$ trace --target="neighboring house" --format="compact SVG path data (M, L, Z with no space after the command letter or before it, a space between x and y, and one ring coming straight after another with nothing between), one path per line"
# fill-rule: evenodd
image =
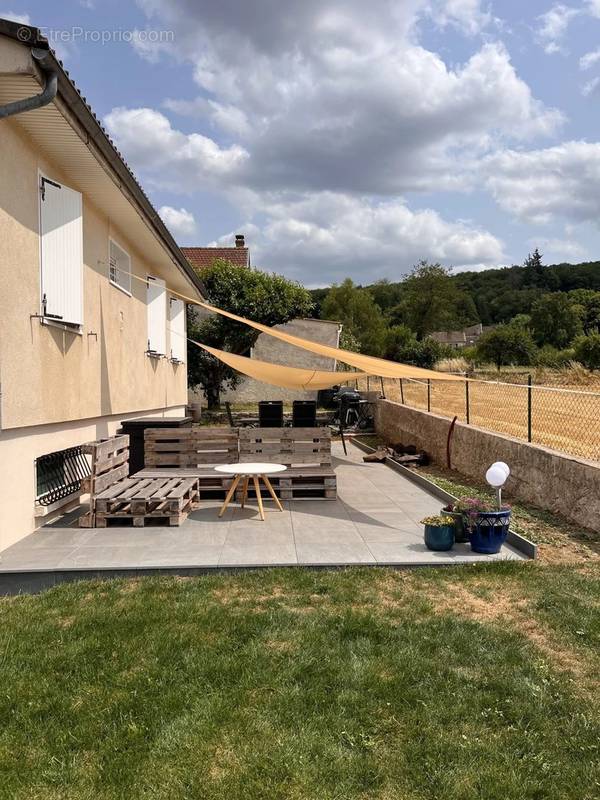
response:
M210 266L218 259L224 259L239 267L251 267L249 250L245 243L244 235L240 234L235 236L235 247L181 247L182 251L194 269L196 269L201 275L201 270Z
M36 28L0 20L0 147L2 171L0 197L0 550L34 530L49 507L35 504L46 489L50 468L67 479L75 457L61 451L116 432L122 420L143 416L176 416L185 413L187 391L185 305L168 290L202 298L203 286L100 124ZM56 453L49 467L47 459L35 460Z
M480 322L478 324L454 331L439 331L429 334L430 337L442 344L448 345L455 349L459 349L476 345L481 335L494 328L496 326L483 326Z

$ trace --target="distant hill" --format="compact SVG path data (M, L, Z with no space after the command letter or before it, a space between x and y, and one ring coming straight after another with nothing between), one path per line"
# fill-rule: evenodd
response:
M452 276L452 280L473 299L480 321L485 325L507 322L516 315L529 313L534 302L542 294L557 292L566 292L577 289L589 289L600 292L600 262L586 262L577 264L560 263L539 268L516 266L481 271L463 272ZM383 281L365 287L373 294L375 300L385 313L398 304L402 296L402 283ZM326 288L312 290L311 294L315 303L314 316L319 316L321 303L328 292Z

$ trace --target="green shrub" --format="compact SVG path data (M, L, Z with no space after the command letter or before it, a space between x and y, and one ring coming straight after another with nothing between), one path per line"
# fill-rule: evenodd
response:
M551 345L546 345L538 351L536 362L537 366L553 369L561 369L567 366L574 358L574 352L573 348L561 349L556 348Z
M600 369L600 333L593 333L586 336L581 336L576 339L574 343L574 356L577 361L589 369L592 370Z

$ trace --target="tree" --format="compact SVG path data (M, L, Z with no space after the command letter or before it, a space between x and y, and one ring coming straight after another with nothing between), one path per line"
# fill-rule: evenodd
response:
M308 316L311 310L312 303L309 293L298 284L278 275L235 266L226 260L218 259L209 267L202 270L202 279L207 290L208 300L214 306L268 326L284 323L294 318ZM188 336L210 346L238 354L246 354L254 344L259 332L242 323L238 323L219 315L206 316L204 312L192 311L188 316ZM188 381L190 388L202 387L206 395L209 409L220 406L220 392L225 385L234 388L239 379L239 374L196 346L190 344L188 348Z
M415 335L406 325L392 326L388 331L386 338L385 353L385 358L402 363L430 369L442 358L450 357L453 351L447 346L440 343L431 337L427 337L422 340L418 340Z
M543 294L533 305L531 313L532 321L531 325L534 338L539 346L549 344L559 348L565 348L572 342L574 338L582 332L582 325L580 316L567 294L563 293Z
M405 324L421 339L433 331L457 329L478 321L478 316L472 297L460 290L447 269L438 263L432 264L423 260L418 263L402 283L402 300L390 313L390 321L394 324Z
M583 332L587 334L596 332L600 332L600 292L589 289L578 289L568 292L568 297L570 301L574 306L579 314L583 327Z
M476 347L477 359L481 362L490 362L495 364L498 370L504 365L529 365L535 360L536 350L534 342L529 332L517 326L507 325L501 325L479 337Z
M340 285L334 285L329 291L322 303L321 314L322 319L335 320L343 323L343 330L354 337L360 344L361 352L374 356L382 356L386 327L384 317L369 291L355 286L352 280L348 278Z
M574 359L579 362L589 369L593 370L600 369L600 333L593 333L586 336L581 336L576 339L574 343Z

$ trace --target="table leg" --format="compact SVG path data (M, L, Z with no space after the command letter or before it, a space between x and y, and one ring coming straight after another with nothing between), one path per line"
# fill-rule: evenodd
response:
M264 512L260 487L259 478L260 476L254 475L253 478L258 505L261 519L264 521L265 517L264 516Z
M236 475L232 482L232 484L227 494L224 502L222 506L218 515L219 519L224 514L242 476L240 475Z
M262 474L262 478L271 496L275 502L278 507L280 511L284 511L283 507L273 488L268 476Z
M245 506L245 502L247 498L247 495L250 477L246 476L244 479L244 481L241 500L241 508L243 509Z

